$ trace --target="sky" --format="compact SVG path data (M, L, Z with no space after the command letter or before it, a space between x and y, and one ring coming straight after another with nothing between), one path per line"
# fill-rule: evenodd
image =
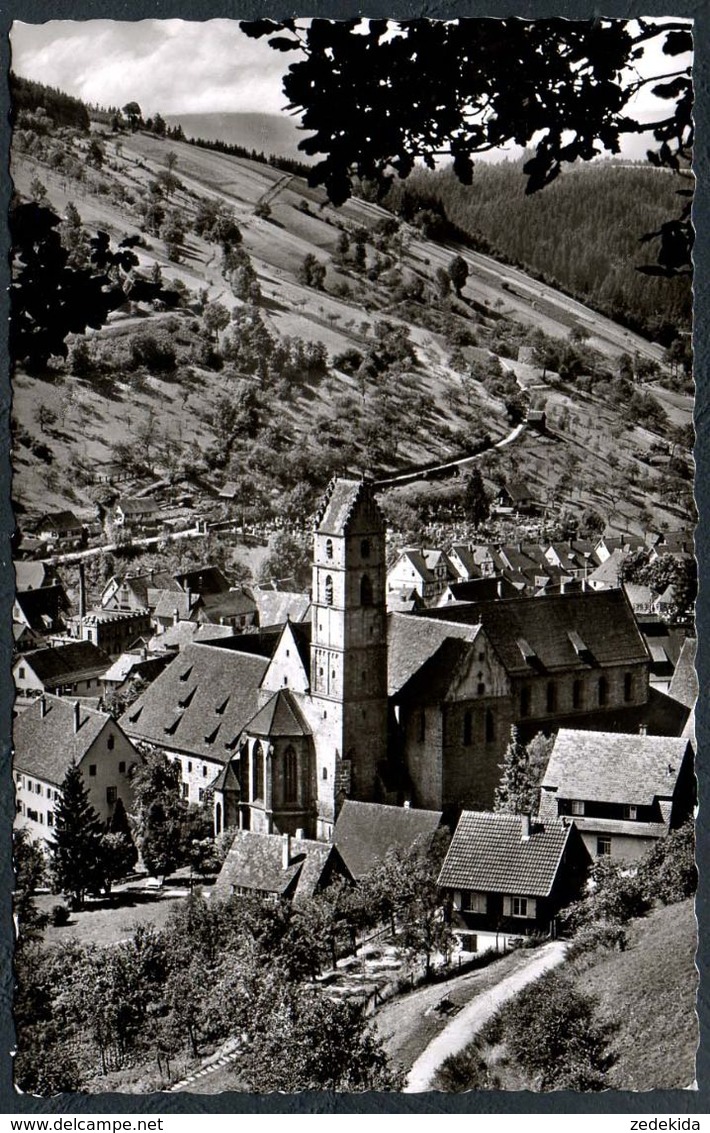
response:
M279 113L286 103L281 88L282 73L298 55L273 51L265 39L253 40L241 33L237 21L222 19L196 22L174 19L127 22L107 20L73 21L55 20L36 25L15 21L11 33L12 66L17 74L57 87L88 102L121 107L130 101L138 101L144 115L219 112ZM684 65L686 58L662 59L655 43L638 69L643 75ZM633 102L633 111L642 121L660 110L667 112L670 105L651 98L648 89Z

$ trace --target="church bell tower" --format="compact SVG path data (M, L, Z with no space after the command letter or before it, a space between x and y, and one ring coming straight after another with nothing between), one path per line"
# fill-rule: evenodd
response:
M372 484L365 480L336 479L330 485L315 523L313 562L310 706L316 749L318 833L323 838L330 837L340 801L347 797L363 801L375 801L378 765L387 755L387 665L385 521L374 498Z

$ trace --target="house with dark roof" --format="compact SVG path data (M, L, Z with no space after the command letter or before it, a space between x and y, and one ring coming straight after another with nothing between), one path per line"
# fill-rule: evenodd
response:
M311 898L323 890L337 877L347 878L347 873L335 846L297 836L260 833L248 830L237 830L213 889L215 898L254 894L298 903Z
M13 677L17 694L16 704L27 703L43 692L66 696L97 696L101 690L100 678L112 661L106 652L88 642L71 642L64 644L31 651L22 655L14 664Z
M251 591L256 607L257 624L261 627L281 625L287 621L298 622L306 621L310 616L310 595L304 592L292 591L281 591L267 586L254 586Z
M333 842L337 848L351 878L357 882L367 875L393 851L408 851L415 843L429 845L442 821L442 812L364 802L348 799L343 804L335 824Z
M38 520L35 530L38 537L41 541L54 545L60 544L66 547L80 544L83 538L83 523L73 512L66 510L52 513L47 513Z
M168 591L180 593L182 588L170 572L152 570L141 574L128 574L121 576L114 575L107 583L101 595L100 604L102 608L124 611L152 609L148 598L149 590L159 594Z
M257 604L251 593L244 588L236 588L215 594L200 594L200 606L196 613L196 619L200 624L219 625L227 625L242 630L257 623Z
M438 885L450 897L452 905L452 926L465 952L506 951L514 939L540 933L556 936L556 916L561 909L581 895L591 859L574 822L563 818L534 819L529 815L463 811L439 875Z
M692 746L686 738L592 732L561 729L557 734L541 788L540 816L544 819L567 816L575 822L591 855L626 860L637 859L658 839L682 824L692 813L695 795Z
M222 649L218 640L216 644L188 644L127 710L119 722L131 740L148 742L160 748L181 767L183 796L189 802L200 803L205 801L206 792L227 763L236 757L242 731L259 710L259 686L269 663L265 657Z
M70 605L64 588L58 582L52 585L16 592L13 604L12 619L15 624L27 627L36 634L43 636L61 630L64 626Z
M474 556L474 544L454 544L448 553L448 559L455 576L455 582L465 582L481 576L481 569Z
M140 760L140 756L121 728L110 715L52 695L42 695L13 722L13 773L16 795L16 826L27 828L33 837L51 842L53 834L55 807L60 797L60 788L70 764L75 763L82 772L92 806L107 824L110 820L119 797L128 811L132 808L133 798L130 779L131 770Z
M518 478L510 478L500 489L495 505L496 509L505 512L516 512L520 514L529 514L541 509L530 488L525 482Z

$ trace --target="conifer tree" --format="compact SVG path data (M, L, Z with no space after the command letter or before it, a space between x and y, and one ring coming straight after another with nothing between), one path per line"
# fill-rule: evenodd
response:
M68 894L74 908L80 908L83 904L86 893L101 889L103 881L103 833L101 820L89 801L88 790L85 786L81 769L73 762L69 767L61 786L61 797L55 811L55 836L51 851L52 855L51 868L54 890Z
M494 811L512 814L531 813L537 809L536 802L537 786L531 774L529 755L526 746L521 742L516 726L511 726L510 740L503 758L501 781L495 792L494 803Z

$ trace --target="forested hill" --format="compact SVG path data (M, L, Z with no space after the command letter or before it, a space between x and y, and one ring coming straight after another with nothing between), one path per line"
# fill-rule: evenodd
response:
M569 168L546 190L526 197L522 161L477 165L471 186L462 185L451 171L415 171L406 182L395 182L385 203L391 210L412 220L419 210L443 210L449 222L464 233L478 249L518 265L652 339L666 343L681 329L689 329L691 319L691 287L688 278L665 279L638 272L638 266L655 262L655 243L641 243L642 234L653 232L679 211L678 189L690 188L688 181L643 163L633 164L609 161Z
M51 120L45 131L61 126L69 126L82 130L88 130L90 125L90 117L88 108L82 101L54 88L18 76L11 72L9 78L13 123L21 128L24 120L29 114L31 124L34 129L38 128L38 119L47 118Z

